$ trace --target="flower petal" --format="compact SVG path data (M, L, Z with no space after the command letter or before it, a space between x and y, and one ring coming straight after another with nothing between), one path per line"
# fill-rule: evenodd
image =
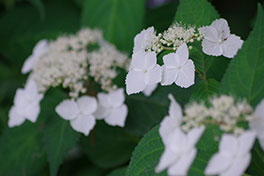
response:
M239 176L243 175L243 174L246 170L248 166L250 163L250 161L251 157L249 153L247 154L242 158L237 158L237 159L232 161L232 166L227 169L229 170L227 170L220 175L222 176ZM224 162L226 162L225 160Z
M148 46L154 35L154 27L150 27L148 28L143 30L138 34L135 36L134 40L134 44L133 53L135 53L139 51L145 51L146 47L148 47Z
M78 105L80 112L81 112L86 115L89 115L95 112L97 108L97 102L95 98L93 97L87 96L83 96L79 98L78 97L77 104Z
M178 119L173 118L169 116L166 116L162 121L160 125L159 132L159 133L164 144L168 143L170 134L172 134L173 131L177 128L179 128L180 122Z
M151 85L147 85L145 89L143 91L144 95L147 96L151 96L152 92L155 91L158 86L158 84L153 84Z
M57 105L56 109L55 109L58 114L64 119L66 120L70 120L76 118L78 113L79 113L79 109L78 108L77 103L71 100L66 100L62 101L59 105Z
M219 56L223 54L223 50L218 42L213 42L206 39L205 38L202 42L202 50L205 54L213 56Z
M111 103L112 107L119 107L124 103L125 99L124 90L123 88L120 88L110 93L109 94L109 99Z
M176 57L178 57L175 53L171 53L169 54L168 54L163 57L163 61L165 66L167 69L172 69L170 68L174 69L177 68L178 64L179 63L175 60L179 59Z
M153 69L156 65L157 61L156 53L154 52L146 52L145 55L145 59L144 57L145 63L145 69L149 70Z
M100 92L100 93L97 94L98 101L101 106L110 108L111 107L111 103L109 97L109 95L105 93Z
M217 30L213 27L211 26L207 26L209 27L203 28L204 38L204 39L214 43L218 43L219 42L219 38Z
M9 116L8 125L10 128L17 126L20 126L25 120L25 118L21 115L17 113L15 106L12 106L9 112Z
M181 86L179 87L187 88L194 84L194 80L195 70L193 61L189 59L185 65L183 66L182 67L178 74L178 77L176 81L175 80L176 85Z
M96 121L94 116L92 115L82 115L70 121L70 123L73 129L84 134L84 135L88 136L88 135L95 125Z
M133 69L137 71L144 71L145 67L145 60L146 52L140 51L135 53L132 56L132 58L130 66L130 70Z
M218 19L213 22L210 26L214 27L217 31L219 37L226 38L228 38L230 35L230 31L227 21L225 19L221 18L222 19Z
M163 65L162 68L162 72L163 70L162 76L161 85L165 86L170 85L176 81L178 74L178 69L171 69L165 68L167 67Z
M147 72L147 77L148 75L149 81L148 80L147 85L152 85L160 82L161 81L162 71L161 66L157 64L154 68Z
M192 149L194 150L191 150L191 152L188 152L181 156L181 158L174 164L170 167L169 166L168 173L170 175L175 175L180 176L180 175L182 176L187 175L189 168L193 161L196 155L196 149Z
M196 144L202 135L204 131L204 129L206 128L202 127L197 128L199 127L195 128L194 128L189 131L187 135L188 139L188 146L192 148L193 146L194 148Z
M37 56L40 56L47 52L48 48L48 41L46 40L40 40L35 46L33 50L33 54Z
M105 118L105 117L109 116L110 112L111 114L112 108L108 107L105 107L100 104L99 104L95 113L94 114L95 118L100 120Z
M176 53L177 57L176 58L177 66L183 66L187 61L189 57L189 51L187 46L185 42L184 44L183 44L177 49Z
M36 60L35 56L32 56L32 55L28 57L24 63L22 67L22 72L21 70L22 74L25 74L31 71L33 67L33 65L34 65Z
M253 131L248 131L250 130L246 131L239 136L238 140L239 144L239 148L237 152L239 152L239 153L241 156L245 154L249 153L253 146L256 138L256 133Z
M34 123L37 121L38 116L40 112L40 107L39 102L34 103L36 104L32 104L26 107L25 108L25 113L26 119L27 119Z
M180 122L181 117L182 119L182 109L180 105L174 98L172 94L169 94L168 97L169 98L171 102L169 108L169 113L170 117L175 118L179 120L179 124Z
M160 160L158 164L155 169L156 174L157 173L161 173L160 172L167 168L178 160L179 156L180 155L176 154L169 149L171 148L165 148L165 149L161 157L160 156Z
M126 91L128 95L135 93L137 93L144 90L146 86L145 80L145 76L144 72L134 71L135 70L130 70L127 75L126 80Z
M243 40L239 39L241 38L235 35L230 35L230 36L227 40L222 43L223 52L223 56L230 58L232 58L237 54L238 50L242 47L243 41Z
M124 127L125 125L125 121L127 116L128 110L126 105L122 105L121 107L116 108L115 107L112 111L109 116L105 118L105 122L110 125L113 126L117 126Z
M233 156L226 155L222 153L217 153L212 156L212 157L209 161L205 170L205 174L208 175L216 175L221 173L227 169L231 165L233 160L232 157Z
M232 155L237 152L238 148L238 143L237 139L234 135L228 134L223 134L221 138L220 144L219 145L219 149L221 153L224 153L231 156Z

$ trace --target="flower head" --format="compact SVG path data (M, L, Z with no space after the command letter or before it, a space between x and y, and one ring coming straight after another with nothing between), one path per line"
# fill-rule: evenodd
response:
M124 127L128 111L127 107L124 103L125 99L124 90L120 88L115 91L108 93L109 94L104 93L100 93L98 94L98 98L99 104L97 110L95 114L96 118L100 119L104 119L107 124L114 126L119 126Z
M194 64L192 60L188 59L189 55L189 52L186 44L184 42L184 44L180 46L176 52L177 53L171 53L163 57L164 64L163 69L163 77L161 83L163 85L170 85L174 83L179 86L182 87L186 88L194 84L194 80L195 72Z
M213 155L208 164L205 171L206 175L210 175L231 176L238 176L242 175L247 168L250 162L251 157L250 152L251 149L254 143L256 134L252 131L247 131L238 136L227 134L223 135L219 145L219 152Z
M230 30L227 21L224 19L217 19L209 26L199 28L200 33L203 33L204 37L204 39L202 42L202 49L204 53L209 55L218 56L222 55L229 58L233 58L236 54L238 50L242 47L243 41L237 36L233 34L230 34Z
M70 120L70 123L73 129L86 135L87 136L88 135L90 131L94 126L96 122L96 120L94 116L94 112L96 111L97 107L97 102L95 98L93 97L85 96L81 96L77 101L69 100L65 100L60 103L56 108L56 112L64 119L66 120Z
M154 52L146 52L140 51L138 52L133 54L129 72L128 73L126 79L126 92L129 94L137 93L144 90L148 85L152 85L157 83L161 81L161 68L157 63L156 53Z
M9 113L9 117L8 126L11 127L18 126L22 124L26 119L31 121L32 122L36 122L38 116L40 111L40 101L42 100L43 96L43 95L39 93L35 82L31 79L29 79L24 89L19 88L18 90L17 88L16 94L14 100L14 104Z
M28 57L24 64L22 68L22 73L25 74L29 72L33 69L33 67L38 60L48 51L48 41L46 40L42 40L38 42L34 48L33 51L32 55Z

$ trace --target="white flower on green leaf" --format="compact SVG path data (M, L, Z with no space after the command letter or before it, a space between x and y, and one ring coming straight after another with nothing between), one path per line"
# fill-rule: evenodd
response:
M127 116L128 110L127 106L124 103L125 99L124 90L121 88L117 90L109 93L108 94L104 93L100 93L96 96L98 96L98 107L96 112L95 115L97 119L104 119L106 123L112 126L119 126L124 127L125 125L125 121Z
M155 34L154 27L150 27L148 28L143 30L138 34L135 36L134 40L134 44L133 53L139 52L139 51L143 52L150 47L152 41L155 36Z
M97 108L97 102L95 98L94 97L86 96L81 96L77 101L69 100L65 100L60 103L56 108L56 111L62 118L66 120L70 120L70 123L73 129L77 131L82 133L87 136L89 133L93 128L96 122L96 120L94 116L94 114Z
M154 52L146 52L141 51L137 52L132 55L132 60L130 65L130 69L127 75L126 80L126 90L127 94L131 94L140 92L144 90L147 86L153 85L159 83L161 80L161 75L162 73L161 68L157 63L156 53Z
M29 79L26 84L24 89L19 88L18 90L17 88L16 94L14 100L14 104L11 109L9 113L9 117L8 126L11 127L18 126L22 124L25 120L29 120L32 122L36 122L38 116L40 112L40 102L43 98L43 94L39 94L36 83L31 79L29 77Z
M230 30L227 21L224 19L217 19L209 26L207 26L199 28L200 33L204 34L204 38L202 42L202 49L204 53L210 55L214 56L218 56L222 55L229 58L233 58L236 54L238 50L242 47L243 42L244 41L240 39L240 37L233 34L230 34Z
M176 52L177 53L171 53L163 57L164 65L162 68L163 70L163 74L161 84L164 85L170 85L174 83L179 86L185 88L186 88L194 84L195 71L195 67L193 61L189 59L189 52L186 44L185 43L180 46Z
M38 60L47 52L48 48L48 41L46 40L42 40L38 42L35 46L33 50L33 51L32 55L28 57L24 64L22 68L22 73L25 74L29 72L33 69L33 67Z
M208 164L205 171L206 175L232 176L241 176L245 171L250 163L251 156L250 151L254 143L256 135L256 133L252 131L247 131L238 136L237 136L229 134L225 134L223 135L219 145L219 152L213 155Z

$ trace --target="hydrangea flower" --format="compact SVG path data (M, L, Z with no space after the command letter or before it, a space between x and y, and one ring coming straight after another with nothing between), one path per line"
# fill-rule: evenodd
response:
M124 103L125 99L124 90L121 88L117 90L109 93L109 94L104 93L100 93L97 95L99 104L96 112L95 115L97 119L104 119L107 124L114 126L119 126L123 127L125 126L125 122L127 115L128 111L127 107Z
M40 112L40 101L42 100L43 96L43 95L38 92L37 86L35 82L31 79L29 79L24 89L20 89L22 88L17 89L16 94L14 100L14 104L10 110L9 114L9 118L8 125L10 127L18 126L22 124L26 119L31 121L31 122L35 123Z
M168 140L165 144L165 149L161 157L158 166L154 170L158 173L162 171L167 168L168 168L168 175L170 176L181 175L187 175L188 170L193 161L195 157L197 152L195 146L197 142L201 136L204 130L204 127L200 127L198 128L194 128L191 130L186 134L179 128L175 130L169 135Z
M38 42L34 48L33 51L32 55L28 57L24 64L22 68L22 73L25 74L31 71L32 70L34 65L40 58L41 57L48 51L48 41L46 40L42 40Z
M254 143L256 134L252 131L247 131L238 136L237 136L229 134L225 134L223 135L219 145L219 152L213 155L208 164L205 171L206 175L232 176L240 176L244 173L248 166L250 162L251 156L250 151Z
M56 111L62 118L66 120L70 120L70 123L73 129L77 131L82 133L87 136L96 123L96 118L95 120L94 114L97 108L97 102L95 98L93 97L87 96L83 96L77 99L77 101L69 100L68 99L63 101L56 107Z
M250 125L251 129L255 130L257 134L257 137L263 150L264 150L264 100L262 100L257 106L254 112L255 118L250 121Z
M204 37L203 41L202 42L202 49L204 53L210 55L214 56L218 56L222 55L229 58L233 58L236 54L238 50L242 47L243 42L244 41L240 39L240 37L233 34L230 34L230 30L227 21L224 19L217 19L209 26L199 28L200 33L203 33Z
M151 43L153 39L155 36L155 34L154 27L150 27L148 28L143 30L138 34L135 36L134 40L134 44L133 53L135 53L139 51L143 51L143 53L146 49L150 48Z
M170 95L168 96L171 102L169 108L169 115L165 117L161 123L161 125L159 129L159 133L163 142L163 143L167 143L168 137L175 129L180 128L181 120L183 115L181 107L178 103L174 98L172 94L168 94Z
M170 85L173 83L181 87L186 88L194 84L195 69L193 61L189 59L189 52L186 44L184 42L184 44L180 46L176 52L177 53L171 53L163 57L164 65L162 68L163 70L163 75L161 83L163 85Z
M129 72L128 73L126 79L126 90L127 94L130 94L137 93L144 90L147 86L159 83L161 80L161 72L162 74L161 68L157 63L156 53L154 52L146 52L140 51L138 52L133 54Z

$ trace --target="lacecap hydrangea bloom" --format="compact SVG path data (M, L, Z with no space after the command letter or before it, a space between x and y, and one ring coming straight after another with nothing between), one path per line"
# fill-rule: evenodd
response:
M239 99L235 100L234 97L225 95L218 96L214 96L210 100L208 106L203 102L194 102L185 106L184 111L173 97L172 95L168 95L171 102L169 109L169 115L164 118L160 126L159 131L164 147L164 151L155 170L158 173L166 169L169 176L182 175L182 176L187 175L189 169L196 156L196 151L195 146L198 142L207 126L215 125L215 126L220 128L223 132L219 145L219 151L211 157L204 172L207 175L234 176L241 176L246 170L250 163L251 157L250 152L257 136L262 146L263 144L263 136L264 130L262 120L263 101L259 104L255 110L245 101L247 100ZM241 122L250 124L249 127L239 125Z
M205 26L198 28L193 25L185 25L181 23L175 23L162 33L157 34L152 26L146 29L145 29L135 36L134 41L134 46L131 64L126 81L126 90L127 94L132 94L142 92L148 97L155 89L160 82L162 86L170 85L173 83L183 88L188 88L194 84L195 76L195 71L200 72L196 69L191 57L189 60L189 51L193 48L192 43L196 41L200 42L202 39L202 50L206 55L218 56L222 55L229 58L233 58L242 46L243 42L238 36L231 34L226 20L222 19L217 19L209 26ZM162 69L161 78L157 70L157 74L155 77L151 76L147 76L150 72L150 68L145 68L148 62L158 63L157 58L162 51L169 51L170 53L162 57L164 65L160 65ZM160 66L157 63L155 67ZM145 76L142 76L144 72ZM144 77L145 81L142 81ZM145 57L149 55L150 57Z
M126 54L117 50L115 46L104 40L101 31L87 28L80 30L77 34L71 35L65 35L58 37L55 41L42 40L34 47L32 55L26 60L22 69L22 73L29 73L29 80L24 89L18 89L15 97L14 104L9 113L9 127L20 125L27 119L33 122L36 121L40 111L40 102L46 91L52 87L61 87L69 91L69 98L61 102L56 108L56 112L64 119L69 120L73 129L86 135L91 131L96 123L96 119L104 119L110 125L124 127L128 111L127 107L124 103L125 97L123 88L119 88L113 81L119 73L120 69L127 70L130 62ZM98 91L93 87L99 87Z

